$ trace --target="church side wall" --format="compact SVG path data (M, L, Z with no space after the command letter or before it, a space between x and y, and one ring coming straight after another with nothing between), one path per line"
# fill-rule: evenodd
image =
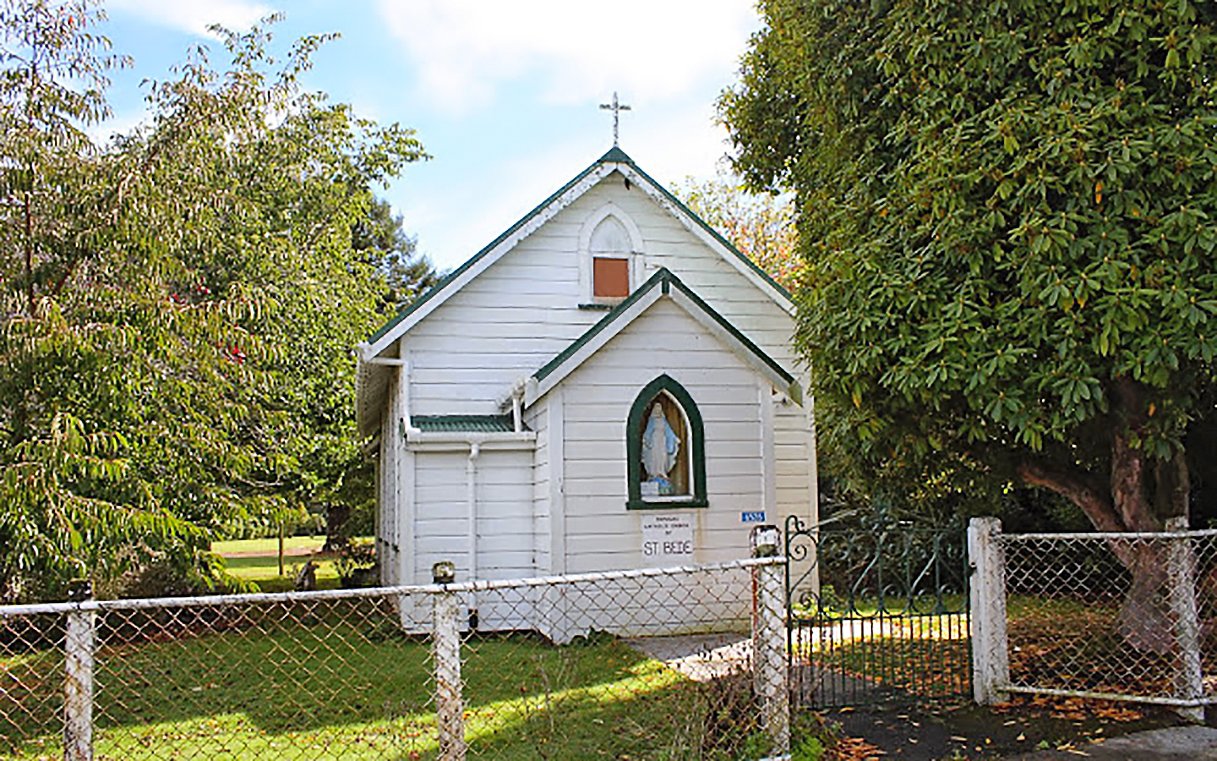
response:
M478 577L484 579L508 579L536 575L533 548L534 521L533 514L533 454L532 450L496 451L483 449L477 470L478 532Z
M543 400L525 413L524 424L536 434L536 447L533 453L533 487L532 500L533 542L532 547L534 567L539 575L546 575L552 572L550 548L552 544L551 519L551 504L552 470L550 457L549 400Z
M484 446L474 462L477 526L477 564L471 563L469 523L469 451L418 451L413 454L416 467L415 497L420 507L415 522L415 543L418 549L413 563L414 583L430 583L433 563L450 560L456 564L458 580L515 578L534 575L532 496L533 452L529 450L497 450Z
M376 548L382 584L400 584L401 551L402 547L398 525L409 517L402 512L409 507L399 502L398 483L401 464L398 458L397 440L394 436L394 421L399 416L396 407L396 381L390 383L386 399L386 413L381 419L377 474L378 499L377 544Z
M447 452L419 452L414 454L415 470L415 497L420 507L415 523L415 556L411 562L413 576L410 583L430 583L433 564L442 561L450 561L456 564L459 580L467 581L470 567L467 513L466 471L467 451Z
M787 515L798 514L805 520L815 518L815 511L811 507L813 496L812 471L809 465L811 453L811 434L807 411L802 407L789 402L775 405L774 420L774 442L777 514L770 522L778 522Z

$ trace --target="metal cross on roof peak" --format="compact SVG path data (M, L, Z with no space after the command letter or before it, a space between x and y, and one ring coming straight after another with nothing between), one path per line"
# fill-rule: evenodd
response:
M611 103L600 104L599 108L603 110L609 110L613 111L613 146L617 148L619 141L619 115L621 111L627 111L632 109L629 105L620 104L618 98L618 93L614 91Z

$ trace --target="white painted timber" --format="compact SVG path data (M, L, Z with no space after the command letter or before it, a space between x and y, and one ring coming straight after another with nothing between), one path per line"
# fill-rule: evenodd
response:
M358 380L360 430L380 436L378 548L390 559L385 579L400 584L429 583L434 562L454 561L461 581L643 567L642 527L650 511L627 510L626 418L641 388L665 372L689 390L704 421L708 508L668 507L658 512L687 517L695 544L693 562L722 562L747 557L749 528L742 515L762 510L771 523L793 512L814 521L816 494L812 400L799 398L808 376L790 344L794 329L790 300L628 163L598 165L459 272L458 276L370 345L361 346ZM604 309L590 309L591 233L610 214L629 236L628 260L634 289L662 267L672 271L696 298L674 287L648 293L550 374L541 393L526 381L606 316ZM515 611L472 593L455 616L459 628L510 629L526 625L527 605L545 614L547 633L561 641L597 622L577 619L563 595L539 591ZM497 415L516 413L524 428L512 433L424 432L411 428L411 415ZM402 619L409 626L425 629L430 612L408 610L403 596ZM680 606L673 606L670 620L655 620L667 632L681 631ZM702 301L733 327L727 330L700 305ZM777 370L748 347L750 341L783 370ZM746 601L739 601L741 622L747 623ZM525 405L518 413L512 405L522 392Z
M693 231L633 182L628 190L620 173L608 173L552 215L547 224L532 229L511 248L484 258L420 311L395 328L389 335L401 335L402 344L397 353L410 358L412 413L417 414L495 414L510 385L550 360L603 316L605 312L578 308L586 300L580 273L585 252L580 250L580 234L588 220L608 209L642 238L635 260L637 283L662 266L669 269L704 300L805 385L805 374L790 346L793 324L784 299L777 299L754 280L756 274L736 268L737 258L708 247L699 226ZM384 339L366 350L368 354L390 351Z
M564 474L565 554L569 573L643 566L641 524L648 510L626 510L625 420L639 390L658 375L653 357L658 349L651 343L651 324L679 326L679 332L694 339L718 344L718 339L670 298L658 301L573 372L551 394L562 392L565 407L579 414L565 422ZM676 507L665 511L689 516L694 525L695 562L747 557L749 526L741 522L741 512L757 510L764 500L761 410L757 371L724 346L719 352L663 351L663 370L688 390L703 417L709 507L694 509Z

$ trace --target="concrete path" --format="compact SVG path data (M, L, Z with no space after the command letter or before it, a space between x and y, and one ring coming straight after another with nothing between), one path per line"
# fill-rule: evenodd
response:
M1134 733L1095 744L1089 744L1066 750L1046 750L1012 757L1013 761L1057 761L1085 759L1096 761L1217 761L1217 729L1203 726L1182 726Z
M731 674L751 669L752 644L749 635L740 633L628 638L624 639L625 644L647 656L663 662L669 667L695 681L705 682Z

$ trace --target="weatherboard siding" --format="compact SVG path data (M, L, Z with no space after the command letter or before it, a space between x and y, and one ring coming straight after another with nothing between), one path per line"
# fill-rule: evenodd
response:
M401 534L402 522L409 519L408 509L388 509L394 505L402 506L400 488L402 462L400 458L401 448L398 444L399 439L394 435L396 423L399 415L398 380L394 378L388 382L387 406L389 412L381 419L377 468L377 484L379 491L379 525L377 549L382 583L390 584L402 583L402 559L403 539Z
M636 187L627 190L621 176L615 173L598 184L458 291L405 335L401 347L411 364L411 402L413 414L494 414L516 380L531 374L604 316L604 311L577 308L586 298L580 286L579 243L584 221L610 202L632 218L642 234L644 255L637 260L644 270L634 281L640 282L660 267L667 267L747 336L789 370L799 376L789 344L793 326L790 316L739 272Z
M414 522L415 534L414 583L429 583L434 562L451 561L456 564L457 580L484 579L501 579L535 575L534 554L532 548L534 528L533 512L532 452L528 450L503 450L483 449L476 461L477 564L475 570L470 560L467 452L438 452L422 451L414 453L415 467L414 502L418 507Z
M640 389L664 371L688 390L703 417L709 508L664 508L693 518L697 562L714 562L747 556L747 525L740 523L740 512L758 509L763 485L760 452L761 430L755 371L739 359L675 304L661 299L562 382L566 408L564 453L565 557L567 571L580 572L643 566L641 525L647 510L626 510L626 417ZM653 334L677 332L689 343L718 346L718 351L665 348L657 364Z
M532 465L532 542L530 546L533 556L533 562L538 573L544 574L552 572L551 559L552 534L551 529L551 496L552 470L550 460L550 435L548 399L524 412L524 424L536 434Z
M628 191L611 177L586 194L606 202L610 200L630 216L637 225L645 242L647 275L664 266L675 273L684 283L782 365L795 374L795 359L790 343L793 331L793 321L789 315L736 268L707 247L705 243L645 194L637 190Z

